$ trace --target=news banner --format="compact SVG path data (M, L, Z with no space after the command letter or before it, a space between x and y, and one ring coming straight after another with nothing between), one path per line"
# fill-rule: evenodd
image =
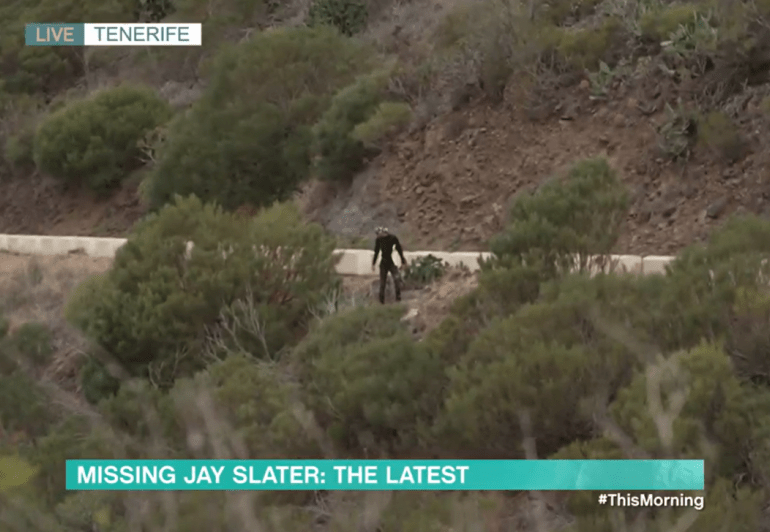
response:
M597 502L611 506L702 506L703 498L685 494L661 496L637 493L641 491L691 492L704 490L704 462L699 460L347 460L67 460L66 465L66 486L68 490L139 490L143 491L182 490L270 490L275 491L298 490L355 491L377 490L470 491L603 491Z
M30 23L25 26L25 45L30 46L202 46L202 25L198 23L123 23L119 24L101 23Z

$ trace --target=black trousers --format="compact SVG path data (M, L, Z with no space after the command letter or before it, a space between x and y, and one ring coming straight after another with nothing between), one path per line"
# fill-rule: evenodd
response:
M384 304L387 279L388 274L390 273L394 282L396 301L401 301L401 279L399 270L394 263L386 264L380 263L380 274L379 297L380 303Z

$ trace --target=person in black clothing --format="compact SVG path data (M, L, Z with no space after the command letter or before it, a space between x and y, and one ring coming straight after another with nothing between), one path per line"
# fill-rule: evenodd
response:
M392 253L394 246L400 257L402 267L406 265L406 260L404 256L402 247L397 237L389 233L387 228L379 227L376 230L376 235L373 264L372 262L372 269L374 272L378 256L381 251L379 297L380 303L384 304L388 272L390 273L394 281L395 293L396 301L401 301L401 277L392 257Z

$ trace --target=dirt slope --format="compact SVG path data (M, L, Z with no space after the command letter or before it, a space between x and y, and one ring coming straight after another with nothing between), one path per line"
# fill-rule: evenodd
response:
M663 112L644 115L634 94L605 105L589 101L586 89L573 89L565 116L542 122L534 121L511 105L493 107L482 103L444 117L424 129L401 140L368 171L369 186L358 185L366 194L350 197L324 218L333 225L350 217L360 204L387 205L396 215L376 220L398 228L413 249L451 250L478 250L503 226L510 201L519 192L532 190L579 159L605 155L632 191L632 208L617 252L639 254L673 254L683 247L704 238L731 213L740 210L767 213L770 195L770 153L762 149L761 132L767 131L767 120L749 108L744 125L753 151L731 168L718 162L705 150L697 150L688 164L665 162L658 157L655 125L663 119ZM662 108L660 100L647 103Z
M442 116L423 129L402 136L345 190L331 190L327 187L309 187L303 204L309 218L352 241L370 237L373 226L385 225L397 232L409 250L480 250L488 239L503 227L510 200L518 193L532 190L579 159L604 154L628 184L632 194L632 209L616 252L639 254L673 254L683 247L704 238L731 213L741 210L764 214L770 211L770 152L763 149L763 140L770 132L770 122L750 94L741 105L740 126L750 145L749 153L734 166L726 166L705 149L696 149L688 163L665 162L658 156L655 126L663 120L662 106L670 97L660 91L622 90L606 103L591 101L585 85L561 94L561 112L549 119L534 121L531 112L518 106L523 99L512 93L501 106L478 102L465 109ZM63 235L123 236L143 212L135 186L128 185L105 201L86 193L66 190L50 179L34 177L0 180L0 232Z
M136 192L136 186L128 184L107 198L99 198L86 191L67 189L54 179L33 175L28 177L0 177L0 233L13 234L28 234L70 236L123 236L142 215L143 210Z

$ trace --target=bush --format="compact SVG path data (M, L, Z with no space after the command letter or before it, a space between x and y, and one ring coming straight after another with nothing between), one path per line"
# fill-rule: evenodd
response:
M666 104L665 110L666 116L666 120L657 127L658 141L658 148L662 155L669 159L674 160L685 159L689 157L697 132L697 122L692 112L686 109L680 102L676 107Z
M493 318L472 340L466 354L451 368L446 404L436 425L437 434L441 441L453 444L458 452L482 453L486 456L523 456L524 437L535 438L540 455L554 452L567 443L590 436L594 405L611 396L629 380L631 368L638 364L636 355L607 335L596 318L609 315L623 323L632 322L635 317L633 301L629 296L634 292L634 279L602 275L592 278L582 275L572 275L551 283L538 303L525 306L509 317ZM520 416L528 411L532 425L530 435L522 427Z
M120 381L109 373L108 369L96 357L90 356L79 370L79 379L82 392L86 400L92 404L96 404L106 398L111 397L119 391L120 387Z
M366 146L379 149L382 141L408 124L412 117L412 111L410 106L405 103L391 102L382 102L376 109L369 119L364 122L357 125L352 132L352 137L361 142Z
M25 323L18 328L14 333L12 337L12 343L22 357L29 360L34 365L42 365L48 362L53 352L52 336L50 330L45 324L39 323Z
M540 15L546 20L553 24L558 25L564 24L570 19L579 20L591 15L595 10L597 6L602 0L583 0L576 2L573 0L556 0L545 5Z
M333 99L329 108L314 127L317 158L316 169L321 179L349 182L363 166L366 156L375 153L364 142L353 135L356 126L365 122L375 113L385 95L389 74L388 70L362 76L353 84L340 91Z
M273 363L256 360L248 355L235 353L225 360L212 365L196 377L194 382L177 384L174 395L180 408L189 400L189 394L185 395L185 391L203 390L211 394L219 411L245 443L251 459L268 459L306 457L322 457L319 445L312 437L312 432L303 425L302 413L296 403L299 391L296 383L291 381L283 368Z
M0 9L0 31L5 36L0 46L0 76L3 80L3 89L11 93L44 93L52 95L74 84L83 73L83 48L73 47L29 47L24 44L24 27L29 21L46 22L78 23L87 20L93 23L124 23L133 22L132 11L136 0L7 0Z
M147 178L145 189L151 210L157 210L168 204L176 194L186 196L192 194L207 202L215 202L229 210L234 210L243 205L266 206L274 202L287 200L306 176L309 163L307 148L312 141L309 131L301 129L292 131L284 122L284 116L279 109L265 104L264 109L246 114L242 109L197 109L173 122L169 128L167 143L161 150L156 164Z
M87 99L73 103L46 118L36 132L34 142L34 159L40 169L68 182L83 182L93 190L103 191L113 186L139 165L140 152L136 143L148 132L171 117L170 107L149 89L129 86L122 86L105 90Z
M647 39L658 42L666 40L682 26L694 26L697 15L701 13L702 9L693 4L685 3L683 4L673 4L661 9L652 9L644 13L640 20L640 25L641 37Z
M26 128L18 134L9 136L6 140L4 152L4 157L15 169L20 170L28 169L34 167L34 159L33 155L34 143L34 130L30 128Z
M368 8L365 2L358 0L314 0L310 7L308 15L308 25L312 27L318 25L326 25L334 27L342 34L347 36L351 36L361 31L366 27L368 16Z
M490 241L490 248L494 256L487 268L501 265L526 264L530 267L539 267L546 278L575 267L582 271L591 268L591 255L608 256L615 244L627 212L628 198L627 191L604 159L594 159L577 163L563 180L553 179L533 195L518 197L511 210L509 228Z
M404 282L408 285L416 287L422 287L442 277L446 271L448 265L433 255L428 255L414 260L409 266L404 276Z
M123 444L119 456L129 459L141 459L164 458L164 456L152 456L148 451L160 442L164 443L164 452L173 457L184 457L185 438L188 427L184 426L172 399L146 380L140 379L132 379L123 383L115 395L104 398L98 405L98 410L109 427L122 436Z
M444 380L439 360L412 339L401 320L405 310L402 306L372 306L340 313L322 321L294 351L292 357L308 405L315 414L318 421L338 446L354 455L417 451L427 434L426 429L438 409Z
M43 436L51 427L54 417L49 404L50 399L40 386L31 377L21 370L17 370L7 375L0 375L0 420L3 430L9 435L14 435L18 442L24 442Z
M209 65L208 84L204 97L194 105L190 113L170 125L165 145L160 149L147 188L151 209L156 210L173 200L175 194L186 195L194 194L204 201L215 201L227 209L235 209L245 204L258 207L289 198L310 172L312 140L311 128L328 106L333 93L353 81L358 73L369 69L370 51L328 28L297 28L264 32L236 47L227 48Z
M723 160L729 164L736 162L744 155L747 147L746 143L733 121L724 112L711 112L700 118L697 122L697 126L698 140Z
M167 207L139 225L116 255L112 269L106 275L81 285L67 303L66 317L120 361L134 375L152 375L159 386L169 385L177 375L189 374L203 367L201 350L208 334L219 335L216 326L226 309L233 309L223 317L250 318L225 325L236 325L233 337L223 336L225 342L249 342L255 356L271 356L295 339L304 329L310 310L336 282L334 243L318 226L305 224L297 212L286 206L275 206L249 221L189 197ZM195 246L186 259L186 245L191 241Z
M593 27L576 29L572 28L546 28L538 34L539 42L544 51L555 54L558 59L567 66L581 70L596 70L602 61L612 66L618 53L618 43L622 30L622 24L615 18L608 18L598 27Z
M609 411L614 434L621 434L649 456L666 459L706 459L706 487L710 504L742 505L745 514L729 516L738 522L731 523L730 530L754 530L760 513L761 487L742 483L733 484L738 478L767 479L765 434L770 427L770 395L768 391L742 386L733 373L729 359L718 346L704 344L695 349L660 358L644 371L639 371L631 383L619 393ZM627 459L630 451L619 440L605 436L586 443L574 443L553 457L559 459ZM595 501L580 493L572 497L571 506L582 522L579 530L614 530L607 523L597 528L589 528L589 524L596 526L597 512ZM702 513L694 525L694 529L721 530L725 523L722 519L715 529L709 521L713 516ZM639 510L624 510L627 519L633 519ZM726 482L730 483L730 493L723 492Z

